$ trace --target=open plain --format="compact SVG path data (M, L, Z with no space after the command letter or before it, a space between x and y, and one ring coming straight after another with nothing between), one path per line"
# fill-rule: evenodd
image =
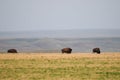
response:
M13 54L1 53L0 56L0 80L119 80L120 78L120 52L110 52L98 54L86 53L74 53L70 54L52 53L21 53Z

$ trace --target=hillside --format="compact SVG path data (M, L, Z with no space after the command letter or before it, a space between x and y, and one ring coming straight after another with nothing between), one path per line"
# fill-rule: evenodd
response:
M100 48L102 52L120 52L120 38L16 38L12 39L0 39L0 52L7 52L8 49L13 48L17 49L19 53L20 52L61 52L61 49L65 47L71 47L73 50L73 52L91 52L94 47L98 47Z

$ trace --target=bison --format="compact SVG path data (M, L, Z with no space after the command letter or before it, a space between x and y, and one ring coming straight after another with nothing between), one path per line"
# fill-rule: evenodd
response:
M62 53L66 53L70 54L72 51L72 49L70 48L65 48L61 49Z
M101 53L100 48L94 48L93 50L93 54L94 53L100 54Z
M10 49L6 52L11 53L17 53L17 50L15 49Z

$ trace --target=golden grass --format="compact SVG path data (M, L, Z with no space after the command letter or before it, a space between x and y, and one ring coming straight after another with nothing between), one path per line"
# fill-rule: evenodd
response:
M119 80L120 78L120 52L116 53L117 52L111 53L107 52L109 53L94 54L90 53L74 53L70 54L52 53L27 53L9 54L0 54L0 80Z
M118 52L114 53L116 52L112 53L107 53L109 52L100 54L84 53L76 53L68 54L54 53L25 53L11 54L12 53L6 54L0 54L0 59L37 59L42 57L43 58L52 59L67 58L82 58L86 57L91 58L116 58L114 59L120 58L120 53Z

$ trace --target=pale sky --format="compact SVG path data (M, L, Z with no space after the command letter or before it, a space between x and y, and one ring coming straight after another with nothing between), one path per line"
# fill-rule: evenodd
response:
M120 29L120 0L0 0L0 31L13 31L38 30L44 30L69 29Z

